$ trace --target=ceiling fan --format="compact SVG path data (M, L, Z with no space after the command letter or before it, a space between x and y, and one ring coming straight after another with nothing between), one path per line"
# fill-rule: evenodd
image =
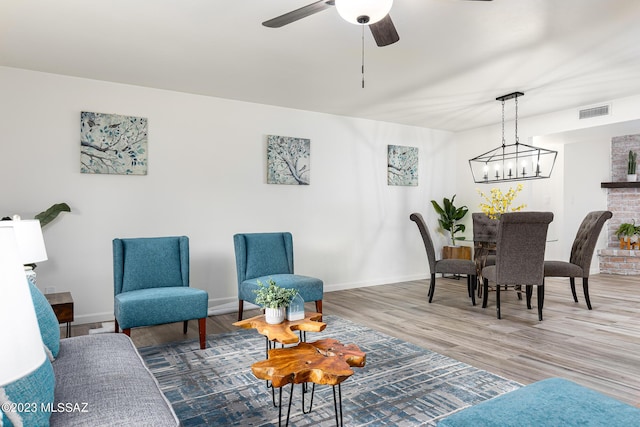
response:
M389 45L399 41L399 36L389 14L393 0L380 0L374 1L368 0L320 0L264 22L261 25L272 28L278 28L327 9L335 5L342 18L354 24L365 25L369 27L377 45L381 47ZM491 0L468 0L471 1L493 1Z

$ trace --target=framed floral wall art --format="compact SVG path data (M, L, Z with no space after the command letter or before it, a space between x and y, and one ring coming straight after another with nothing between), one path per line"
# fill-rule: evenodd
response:
M148 132L146 118L90 112L81 112L80 126L81 130L81 173L102 174L147 175L147 154Z
M418 186L418 148L405 146L393 145L388 145L388 166L387 170L388 180L388 185L399 186Z
M303 185L309 185L310 181L310 139L271 135L267 135L267 184L274 184Z

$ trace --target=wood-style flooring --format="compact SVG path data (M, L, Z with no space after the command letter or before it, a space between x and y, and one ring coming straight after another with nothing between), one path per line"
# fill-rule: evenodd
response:
M547 278L542 322L538 321L535 291L532 310L527 310L524 299L520 301L513 291L501 293L502 320L496 318L495 293L490 293L488 308L482 309L481 300L473 307L466 293L466 280L438 279L432 304L427 301L428 280L420 280L325 293L323 308L325 314L333 314L353 321L524 384L550 377L563 377L636 406L640 406L640 277L599 274L590 277L590 293L593 310L589 311L584 303L581 281L577 280L579 302L574 304L567 279ZM138 347L197 338L197 322L191 321L187 335L182 335L182 323L133 329L132 338ZM208 335L234 330L235 313L208 317ZM86 324L72 326L72 335L86 334L95 325ZM259 310L245 311L245 318L259 314ZM315 310L310 303L306 309Z

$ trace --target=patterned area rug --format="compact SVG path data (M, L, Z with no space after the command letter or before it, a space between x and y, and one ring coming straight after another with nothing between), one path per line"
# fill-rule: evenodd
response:
M341 384L344 426L432 426L451 413L518 388L520 384L335 316L326 315L324 319L328 326L323 333L307 333L307 341L330 337L335 338L346 344L355 342L366 355L366 367L354 369L355 373ZM273 407L271 393L264 382L255 378L249 368L253 363L265 359L265 339L253 330L240 330L208 337L208 348L200 351L197 340L143 348L140 352L184 426L269 426L278 424L278 409ZM303 414L301 407L301 386L295 386L290 426L335 426L335 417L332 388L328 386L316 386L312 413ZM283 395L283 402L288 402L288 385Z

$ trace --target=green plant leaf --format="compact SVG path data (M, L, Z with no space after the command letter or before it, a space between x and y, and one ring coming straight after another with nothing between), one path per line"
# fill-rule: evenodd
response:
M45 211L41 212L35 216L35 219L39 220L41 227L43 227L52 221L62 212L71 212L70 207L65 203L58 203L53 205Z

